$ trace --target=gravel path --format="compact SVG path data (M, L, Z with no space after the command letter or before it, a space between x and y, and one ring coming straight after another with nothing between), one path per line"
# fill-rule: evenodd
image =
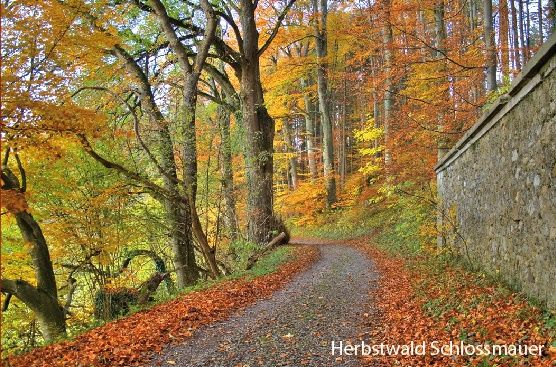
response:
M311 268L295 277L286 287L276 293L269 299L263 300L244 310L227 320L206 326L196 331L193 336L182 344L169 346L151 362L153 366L223 367L288 366L358 366L358 357L331 355L331 340L356 342L369 339L364 333L369 330L373 317L369 313L369 291L376 285L377 276L373 263L363 254L351 247L338 245L320 245L321 257Z

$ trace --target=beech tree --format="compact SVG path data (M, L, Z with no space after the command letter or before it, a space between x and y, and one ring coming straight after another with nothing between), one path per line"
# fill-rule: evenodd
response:
M246 133L244 146L245 150L246 170L248 186L247 212L248 226L247 236L248 240L258 243L268 242L277 232L283 230L283 225L274 213L272 205L273 201L273 157L274 121L268 112L264 102L263 90L260 77L260 58L275 38L283 20L296 0L289 0L276 15L275 21L262 45L259 45L259 32L256 13L259 3L248 0L239 0L235 2L221 4L222 10L217 12L231 29L233 40L224 40L217 36L214 42L215 51L220 59L232 68L240 84L239 93L241 109L241 120ZM214 76L223 79L214 69L210 69ZM182 24L186 29L189 25Z
M498 93L489 93L499 82L505 89L548 35L553 26L554 2L519 1L397 0L330 2L326 0L230 1L135 0L110 2L73 0L9 0L2 3L2 145L5 152L2 173L2 278L0 285L5 311L1 339L9 352L26 350L68 333L71 337L92 324L96 299L109 298L120 290L142 305L168 291L184 287L239 270L252 266L260 257L288 240L284 222L302 228L334 217L326 207L365 209L389 201L393 193L430 194L435 163L473 124ZM169 287L157 287L164 280Z
M492 11L492 0L483 0L484 12L484 39L486 51L486 87L487 91L492 91L496 89L496 55L494 41L493 16Z
M5 311L8 307L12 295L16 296L36 314L45 340L49 341L66 334L65 308L59 304L57 285L48 245L40 226L28 209L25 195L27 184L27 177L19 156L14 153L20 177L16 176L8 165L11 149L7 149L2 162L2 178L3 204L16 219L18 227L24 240L30 244L29 253L32 260L35 273L36 287L25 280L0 279L0 291L8 295L1 310Z
M235 66L234 70L240 81L240 95L242 111L242 120L246 130L246 160L248 183L248 200L247 215L249 219L248 228L248 239L258 243L267 242L281 229L282 225L275 215L272 207L273 199L273 157L274 121L265 107L262 84L260 78L260 57L268 47L275 37L282 22L295 0L289 0L277 17L276 22L270 34L262 46L259 46L259 32L257 28L255 11L259 2L248 0L239 0L239 23L241 27L241 31L234 32L239 50L239 65ZM233 30L239 29L233 20L229 19Z
M236 3L219 3L220 9L211 9L208 4L204 7L223 19L232 30L234 42L214 35L213 46L217 56L232 68L240 83L240 94L242 120L246 133L245 155L248 184L248 239L254 242L261 243L267 242L282 225L275 215L272 208L273 196L272 190L273 170L272 144L274 136L274 121L270 116L264 104L263 90L260 80L260 58L277 34L283 20L295 0L289 0L277 15L275 22L262 46L259 45L259 30L256 23L256 10L259 3L246 0L240 0ZM164 33L174 39L171 43L176 47L178 38L170 34L180 29L198 34L206 34L206 28L162 14L161 10L140 1L136 1L137 6L144 11L156 13L158 17L164 16ZM174 51L183 56L187 56L185 51L180 51L179 46ZM187 170L191 178L195 169L191 165ZM213 68L208 68L214 75L218 75ZM189 193L195 192L192 187Z
M161 47L154 49L155 53L168 48L176 55L178 65L182 74L180 86L183 98L182 109L182 120L175 122L169 121L160 110L147 74L136 59L120 44L106 51L120 59L129 73L138 83L139 98L140 104L155 127L158 135L157 149L159 157L155 157L140 134L140 122L133 108L127 105L134 118L134 133L139 144L165 182L163 188L151 180L97 154L83 135L81 139L87 152L96 160L108 168L117 170L126 177L139 182L147 187L149 192L164 204L171 234L175 268L178 276L178 288L196 282L199 275L199 268L196 262L192 235L192 231L211 275L215 278L221 274L215 259L215 248L210 246L200 223L196 205L197 177L197 163L195 129L195 109L198 91L197 84L216 30L216 20L212 6L207 2L202 1L200 5L206 20L206 31L200 31L195 26L187 36L179 37L171 23L176 21L169 16L164 5L156 0L150 5L136 0L135 5L146 14L153 14L159 23L167 40ZM176 149L170 130L171 125L180 126L183 136L181 140L183 144L182 158L184 175L182 180L178 178L178 168L174 153ZM91 13L85 15L102 34L108 32ZM148 59L151 51L142 49L140 58ZM198 52L192 51L191 47L197 47Z
M316 53L318 58L317 77L319 108L323 133L323 154L324 174L326 182L327 198L327 206L331 207L336 200L336 185L334 165L333 123L331 119L330 104L328 93L328 72L327 59L328 55L327 32L328 0L313 0Z
M81 132L95 130L100 131L100 125L104 119L68 100L66 77L75 76L78 69L98 60L99 53L82 54L78 60L67 62L64 52L75 48L79 41L78 34L83 31L82 25L73 22L74 18L58 4L15 2L2 3L3 18L2 41L2 144L6 150L2 162L2 206L7 211L1 214L14 217L23 241L28 245L27 250L35 280L20 278L14 279L1 278L0 291L6 295L2 309L6 311L13 295L32 310L38 321L45 340L50 341L66 334L66 314L75 287L68 287L67 304L61 305L58 299L59 293L49 246L41 225L32 213L28 203L29 194L26 189L32 180L28 177L21 158L28 150L37 149L51 160L60 152L59 141ZM98 44L104 44L107 39L97 39ZM64 108L60 108L60 101L66 102ZM13 170L13 160L18 171ZM66 75L59 73L63 69Z

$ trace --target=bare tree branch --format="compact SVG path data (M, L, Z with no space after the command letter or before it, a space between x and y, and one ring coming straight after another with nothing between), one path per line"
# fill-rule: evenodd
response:
M71 313L70 312L69 310L71 306L74 294L77 288L77 280L70 276L68 279L68 292L66 297L66 301L63 307L64 311L64 313L66 316Z
M278 32L282 22L287 14L290 8L292 7L296 0L289 0L286 6L279 15L275 25L269 37L260 49L259 48L258 54L259 56L263 54L270 45L276 36Z
M17 164L18 169L20 173L21 181L20 187L19 191L23 193L26 192L26 191L27 182L26 173L21 162L19 155L15 151L15 157Z
M243 46L243 40L238 26L230 15L216 10L216 14L224 19L231 27L234 33L239 49L239 53L242 54L244 53Z
M173 50L176 54L178 61L184 72L190 73L193 71L192 66L189 61L188 54L186 49L179 39L172 25L171 19L167 12L165 7L160 0L150 0L154 14L156 15L169 43Z
M8 293L7 292L6 297L3 303L1 311L3 312L7 311L10 302L13 295L12 293Z
M236 70L240 69L238 63L242 56L219 37L215 37L214 44L218 52L220 58L225 62L231 66ZM177 27L189 30L199 35L205 32L204 31L203 28L183 21L169 16L168 18L171 24ZM137 7L142 10L146 12L154 13L154 9L149 5L144 3L139 0L133 0Z
M202 70L204 65L210 48L215 38L215 34L217 25L216 16L215 12L212 6L208 0L200 0L200 3L203 10L207 19L207 23L204 34L204 38L199 48L199 50L195 58L193 70L194 73L200 74Z
M141 183L145 188L149 189L154 196L161 199L162 198L175 196L173 192L172 194L162 187L154 183L148 179L138 174L127 169L118 163L112 162L104 158L97 153L83 134L78 134L77 137L78 137L86 152L94 159L106 168L115 170L124 176L130 179Z
M125 105L131 114L134 120L134 131L137 139L142 148L146 153L149 158L153 163L156 167L160 174L164 176L170 180L175 183L181 183L177 178L167 174L167 173L162 167L154 155L148 147L142 138L140 134L139 119L134 109L128 102L120 96L115 93L104 87L94 86L86 86L78 89L72 96L74 96L83 90L96 90L103 91L111 95L117 99Z

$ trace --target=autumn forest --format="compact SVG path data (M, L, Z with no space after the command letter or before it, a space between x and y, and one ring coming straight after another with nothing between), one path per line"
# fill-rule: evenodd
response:
M13 365L31 365L16 358L48 344L87 335L108 322L162 307L184 295L200 299L189 313L221 300L220 309L234 309L272 291L317 257L313 250L285 245L315 238L358 237L385 227L393 229L378 236L405 255L433 248L437 237L435 164L461 138L498 97L507 92L514 79L556 28L556 2L543 0L5 0L1 3L2 243L1 261L2 323L2 358L11 356ZM132 346L122 365L137 365L140 353ZM210 293L214 289L253 287L234 295ZM247 283L241 279L267 279L272 286ZM105 358L89 365L116 365L116 359ZM375 261L380 270L390 271L394 263ZM343 255L325 250L323 258ZM207 320L224 318L211 313ZM50 348L45 360L56 355Z

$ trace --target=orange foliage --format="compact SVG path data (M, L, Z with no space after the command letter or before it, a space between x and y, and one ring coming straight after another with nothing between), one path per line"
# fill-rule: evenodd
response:
M24 194L17 190L1 190L1 201L2 207L6 208L10 213L16 213L28 210L27 202Z
M322 212L325 208L325 199L326 192L324 188L324 178L313 181L302 181L296 190L287 192L277 198L275 202L275 209L285 218L296 217L296 226L301 226L310 224L314 224L318 213Z
M543 329L542 316L539 309L530 305L521 297L514 293L504 294L495 292L495 288L477 280L478 275L467 272L460 268L448 267L443 271L411 267L400 258L395 258L369 245L367 239L354 241L354 245L369 255L376 263L381 275L374 297L381 319L371 332L373 340L380 340L389 345L402 345L411 342L426 342L439 341L440 345L452 343L458 344L462 341L466 344L483 344L487 343L508 344L544 345L546 352L541 356L522 357L512 361L509 357L492 356L488 363L497 366L552 366L556 359L556 353L549 347L551 340ZM383 356L382 361L385 365L414 366L447 366L480 365L483 357L475 355L467 356L434 356L428 353L424 356ZM440 307L444 304L450 305L433 317L423 311L436 301ZM368 358L367 363L372 366L376 361Z
M131 366L144 365L152 353L160 351L168 343L177 342L191 336L195 329L215 321L224 319L237 310L246 307L259 299L267 297L294 277L297 273L311 264L318 257L318 250L312 247L299 247L294 260L281 266L276 272L252 280L242 279L226 281L208 289L187 294L174 300L110 323L80 335L74 340L51 345L21 356L13 356L8 358L9 365L15 367L59 366L111 366L120 365Z

